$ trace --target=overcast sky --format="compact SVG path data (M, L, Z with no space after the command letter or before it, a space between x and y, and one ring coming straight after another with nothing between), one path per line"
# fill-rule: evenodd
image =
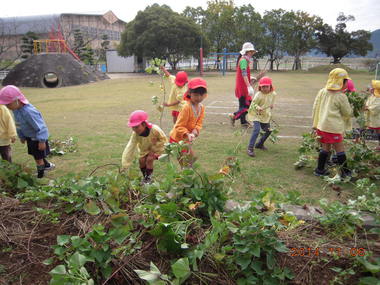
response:
M66 13L102 13L111 10L122 20L127 22L133 19L139 10L144 10L146 6L156 3L169 5L175 12L182 12L186 6L199 7L207 8L207 1L195 0L168 0L160 1L138 0L94 0L90 1L72 0L55 1L47 0L3 0L0 10L0 17L12 17L34 15L40 15ZM349 22L348 30L354 30L363 29L373 31L380 28L380 0L279 0L259 0L255 1L241 0L234 0L235 5L239 6L250 3L261 15L267 10L282 8L286 10L302 10L321 17L329 24L334 26L339 12L352 15L357 19L353 22Z

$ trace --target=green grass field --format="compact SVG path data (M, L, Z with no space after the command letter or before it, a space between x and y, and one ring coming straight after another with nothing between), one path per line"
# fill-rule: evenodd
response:
M245 154L251 130L241 136L240 126L231 127L226 113L237 110L237 100L234 96L234 85L235 75L231 73L224 77L218 74L205 75L209 88L209 96L203 103L207 106L204 128L194 146L201 168L210 173L217 172L230 151L241 141L241 147L237 157L240 159L242 172L234 184L234 198L247 198L255 190L269 187L284 192L296 190L302 193L304 198L310 201L324 197L336 200L336 193L325 187L322 179L312 176L312 169L295 171L293 165L298 156L297 150L303 133L310 132L312 104L317 91L325 85L327 74L294 72L278 72L269 74L273 79L278 98L273 111L275 120L280 126L280 136L285 136L276 144L266 143L270 151L264 152L258 150L256 158L250 158ZM151 97L155 95L162 97L160 89L160 79L157 75L145 76L141 75L123 79L114 79L86 85L54 89L41 89L23 88L22 90L31 103L41 110L53 139L63 139L71 135L78 143L78 153L69 153L60 157L55 156L51 159L57 166L56 170L48 174L48 178L54 178L71 172L87 175L98 166L110 163L120 164L122 153L132 131L126 125L129 114L136 109L142 109L148 112L152 122L158 124L160 115L151 102ZM18 142L13 147L14 162L24 164L35 169L33 160L26 152L26 147ZM358 90L364 90L370 82L371 76L367 73L356 73L351 75ZM172 126L172 120L169 111L165 110L162 123L163 130L168 134ZM158 161L155 166L156 177L164 176L165 165ZM348 186L341 198L345 198L351 192ZM114 168L100 168L99 174Z

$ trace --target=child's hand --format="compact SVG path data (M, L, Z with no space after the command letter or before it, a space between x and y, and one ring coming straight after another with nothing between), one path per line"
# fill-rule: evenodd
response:
M16 138L14 137L13 137L9 140L11 140L11 143L15 143L16 142Z
M368 106L364 106L364 111L368 111L368 109L369 111Z
M270 105L270 108L273 109L274 105L272 105L274 104Z
M24 144L26 140L24 139L20 139L20 141L23 145Z
M46 149L46 143L44 142L39 142L38 145L38 150L43 151Z
M199 133L197 129L195 129L192 131L192 135L193 134L196 136L194 137L198 137Z
M258 105L256 109L259 114L262 114L263 110L263 108L259 106Z
M192 133L188 133L187 135L189 142L191 142L195 139L195 135Z

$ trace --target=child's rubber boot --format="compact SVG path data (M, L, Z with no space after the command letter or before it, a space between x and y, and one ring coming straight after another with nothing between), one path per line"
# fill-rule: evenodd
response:
M253 147L248 147L247 152L248 156L253 157L255 157L255 155Z
M43 178L44 176L45 165L38 165L37 168L37 178Z
M328 170L326 169L325 168L326 163L329 155L329 152L322 150L321 150L319 154L318 160L318 164L316 169L314 171L314 175L319 176L326 176L330 174Z

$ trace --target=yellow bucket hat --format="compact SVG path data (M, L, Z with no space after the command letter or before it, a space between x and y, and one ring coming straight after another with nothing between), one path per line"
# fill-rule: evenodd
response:
M378 97L380 97L380 80L372 80L372 88L375 90L373 91L375 96Z
M344 79L350 79L350 77L348 75L347 71L341 68L334 68L329 74L328 80L326 86L327 89L330 90L341 90L343 87L343 83Z

